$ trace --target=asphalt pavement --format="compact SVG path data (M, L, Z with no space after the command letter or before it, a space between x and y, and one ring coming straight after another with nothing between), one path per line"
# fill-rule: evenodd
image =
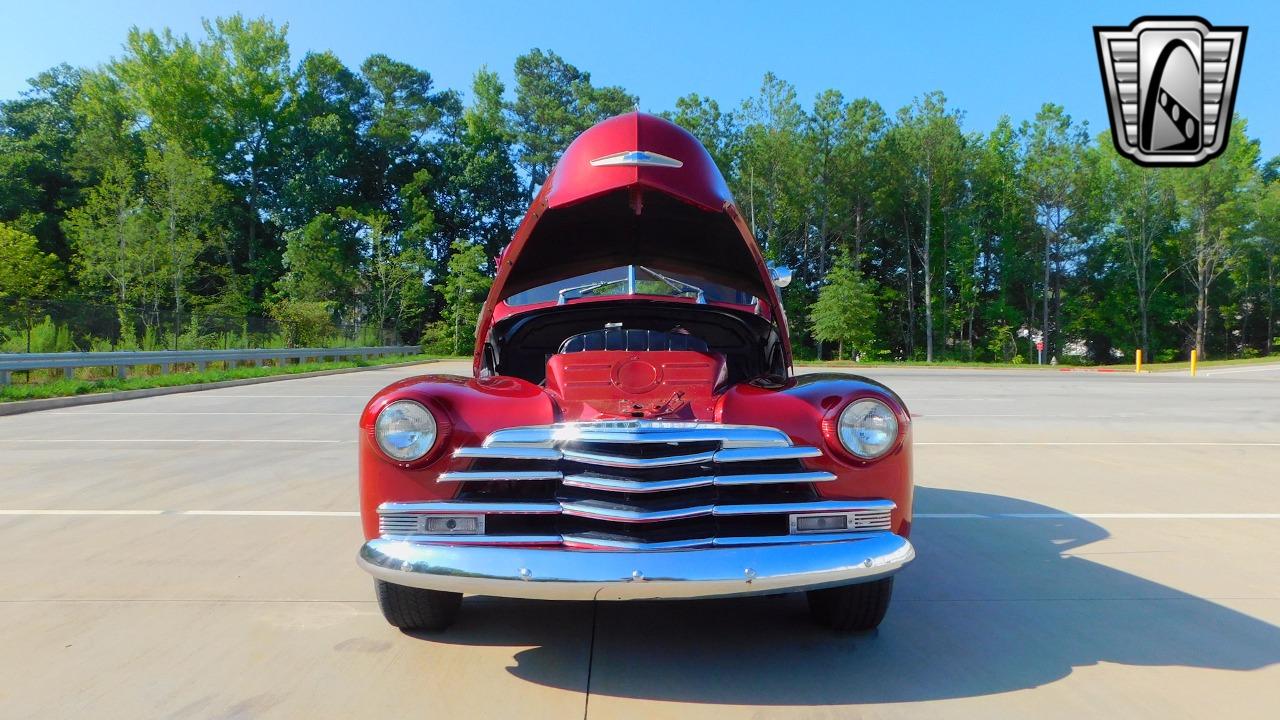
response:
M1186 375L900 368L865 371L901 393L916 417L916 562L898 576L894 605L879 632L836 637L809 622L802 595L694 602L560 603L468 598L457 626L442 635L406 635L386 625L354 557L361 540L356 511L355 421L375 389L415 372L467 372L464 363L437 363L0 417L0 718L787 718L1204 717L1275 718L1280 696L1280 365L1228 367Z

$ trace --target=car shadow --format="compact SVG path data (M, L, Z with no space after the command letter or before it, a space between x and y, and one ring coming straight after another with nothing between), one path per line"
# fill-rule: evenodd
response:
M826 705L971 697L1035 687L1066 677L1075 668L1104 662L1136 666L1181 666L1245 671L1280 663L1280 628L1227 607L1089 560L1074 553L1109 536L1103 527L1070 515L1060 519L925 519L912 532L920 557L898 577L891 611L878 632L837 636L810 622L802 594L726 600L571 604L468 599L458 626L443 634L417 636L425 641L454 644L533 646L517 652L510 673L529 682L582 691L582 674L573 670L559 633L595 617L589 692L608 696L699 703L759 705ZM1052 508L1008 497L917 487L916 512L1061 514Z

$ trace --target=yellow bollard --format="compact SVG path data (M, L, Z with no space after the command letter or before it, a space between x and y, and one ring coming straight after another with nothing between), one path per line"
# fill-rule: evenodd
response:
M1138 348L1135 352L1135 373L1141 373L1142 369L1142 350Z
M1199 348L1194 348L1191 355L1190 368L1190 373L1192 377L1196 377L1197 363L1199 352Z

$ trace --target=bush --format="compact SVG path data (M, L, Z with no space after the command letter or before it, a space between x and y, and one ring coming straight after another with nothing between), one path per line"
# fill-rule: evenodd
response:
M311 347L324 345L329 337L337 331L333 321L334 303L327 301L308 301L282 300L271 307L271 315L281 325L284 335L284 343L286 347Z
M30 330L30 352L37 353L67 352L76 350L71 340L69 329L64 325L59 325L47 316L40 321L33 324ZM28 330L20 325L10 327L0 327L0 352L22 353L27 351L28 339Z

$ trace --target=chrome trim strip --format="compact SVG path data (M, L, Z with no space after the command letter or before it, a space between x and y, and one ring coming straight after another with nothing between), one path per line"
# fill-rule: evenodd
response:
M786 592L871 581L895 573L915 557L909 540L886 532L865 534L837 542L800 542L772 545L661 550L645 552L408 542L375 538L365 544L358 555L358 564L373 576L395 584L445 591L521 598L571 600L613 600L711 597Z
M529 447L502 447L461 447L455 450L453 457L457 459L503 459L541 461L559 461L563 457L557 449Z
M818 471L808 472L757 474L729 475L719 475L715 477L715 486L735 486L767 484L828 482L837 479L834 474Z
M452 471L442 473L438 476L436 482L441 483L466 482L530 481L545 480L560 480L564 475L559 471Z
M643 551L666 550L683 548L710 547L714 543L712 538L673 540L675 541L650 542L618 540L594 538L577 535L563 535L563 542L581 547Z
M807 543L832 542L846 541L876 533L884 532L888 530L870 529L872 530L823 533L814 533L794 535L718 537L714 539L714 546L730 547L764 545Z
M650 493L713 486L730 487L752 485L826 482L836 479L832 473L814 472L705 476L649 481L579 474L567 476L562 480L562 485L604 491L634 493Z
M562 502L560 506L564 515L629 523L640 523L689 518L712 515L715 509L715 505L702 505L651 511L637 510L619 506L612 506L596 501L586 501Z
M550 448L573 442L641 443L720 442L724 448L745 447L787 447L792 445L790 438L779 429L761 426L646 420L620 420L616 421L576 422L502 429L492 432L483 443L485 447L529 446Z
M611 467L637 469L706 463L712 462L715 452L707 452L683 455L648 458L634 458L566 449L562 451L564 460Z
M634 480L625 478L601 477L586 475L571 475L563 479L562 485L604 491L635 493L645 493L697 488L710 486L715 483L716 478L712 476L702 476L686 478L650 481Z
M718 463L745 462L759 462L810 458L823 456L822 450L814 447L798 446L791 447L733 448L720 450L714 454L714 461Z
M559 514L561 510L559 503L515 502L479 502L457 501L442 501L438 502L426 502L384 503L377 508L379 514L404 513L435 514L466 514L483 513L506 514Z
M897 506L892 500L855 500L851 501L827 501L759 504L715 505L714 516L733 516L763 514L796 513L877 512L891 511Z
M438 535L416 534L385 534L381 537L386 540L420 543L443 544L488 545L560 545L563 538L559 535Z

